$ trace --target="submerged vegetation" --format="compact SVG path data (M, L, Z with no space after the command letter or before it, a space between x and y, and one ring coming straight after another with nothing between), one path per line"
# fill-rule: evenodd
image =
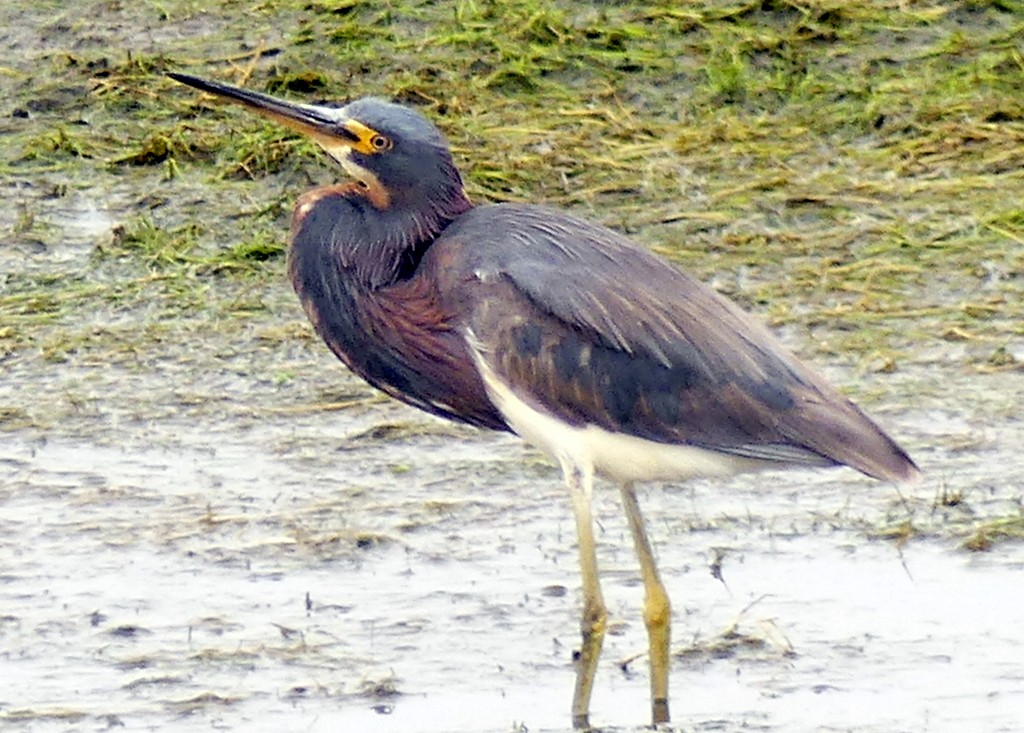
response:
M797 330L796 344L864 372L892 373L906 364L940 364L974 376L1024 369L1024 3L1014 0L840 2L836 0L575 3L567 2L292 0L102 4L69 8L15 1L0 12L12 52L0 68L0 88L6 101L0 162L6 196L0 287L0 357L28 369L38 361L116 361L125 348L176 355L163 336L170 320L193 341L237 334L269 308L280 321L302 322L283 277L283 254L290 206L299 191L341 175L309 142L167 80L166 70L187 71L298 100L323 101L378 94L421 107L448 135L475 201L546 201L616 226L780 326ZM925 403L945 396L937 384L917 383L915 396ZM32 411L0 403L0 424ZM301 328L278 328L275 339L292 341ZM97 211L106 224L94 230L81 224ZM1004 537L1001 525L982 530L987 542Z

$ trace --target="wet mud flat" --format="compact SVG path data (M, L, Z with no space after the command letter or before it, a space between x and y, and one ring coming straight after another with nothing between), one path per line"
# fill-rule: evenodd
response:
M1 451L0 618L5 683L0 698L0 727L13 730L267 730L458 731L566 730L578 622L577 571L571 514L556 470L512 438L456 428L372 397L365 405L309 414L197 414L135 423L126 417L102 438L23 432L6 435ZM1020 505L1020 493L1003 478L1023 437L1019 426L995 430L983 456L930 449L927 443L958 438L960 416L907 412L893 417L934 478L902 492L843 471L767 474L725 482L650 488L643 499L676 615L671 691L678 730L1017 730L1024 697L1019 583L1024 547L1004 542L986 553L963 548L978 527ZM648 715L642 591L614 487L601 485L597 497L601 565L612 624L592 712L605 730L639 730ZM969 478L974 489L957 503L942 497L942 482ZM129 413L129 400L112 399L111 411Z

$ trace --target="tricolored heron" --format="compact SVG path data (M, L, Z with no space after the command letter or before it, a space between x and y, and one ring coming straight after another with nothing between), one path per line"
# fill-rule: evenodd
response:
M388 395L433 414L483 428L513 431L559 461L572 500L582 572L582 636L572 708L573 726L588 729L590 696L608 618L598 579L591 502L593 476L599 473L618 481L645 588L643 616L648 633L653 723L668 722L670 602L658 572L634 490L635 482L723 476L769 468L846 465L878 479L902 482L916 479L920 472L908 455L857 407L790 354L766 330L727 299L609 229L553 209L527 204L473 205L441 132L418 111L376 98L363 98L339 108L298 104L192 76L171 74L175 80L237 103L313 138L343 167L352 180L306 192L296 201L287 268L308 318L331 350L353 371Z

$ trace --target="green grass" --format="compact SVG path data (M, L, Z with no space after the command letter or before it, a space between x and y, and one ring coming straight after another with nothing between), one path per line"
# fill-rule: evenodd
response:
M946 338L991 344L1022 333L1021 271L1024 267L1024 99L1018 87L1024 70L1022 7L1016 2L713 2L692 5L628 3L592 8L538 2L342 2L223 3L210 9L185 1L141 9L149 22L185 22L207 14L223 35L124 49L94 46L51 53L45 79L16 68L7 72L12 106L35 111L31 124L10 125L0 170L21 180L56 172L76 181L98 176L141 181L167 198L160 210L128 217L116 241L97 248L96 261L113 259L203 288L203 278L279 277L280 267L266 267L282 250L290 201L303 189L337 174L310 143L170 82L164 72L176 68L310 101L380 94L420 106L448 133L475 200L540 201L572 208L621 228L697 274L747 282L730 294L780 324L829 322L851 330L834 348L860 353ZM38 292L0 293L0 313L23 316L34 302L43 317L108 292L78 288L73 297L42 284ZM181 179L212 187L265 182L239 209L207 210L176 199ZM277 46L262 41L270 27L283 29Z

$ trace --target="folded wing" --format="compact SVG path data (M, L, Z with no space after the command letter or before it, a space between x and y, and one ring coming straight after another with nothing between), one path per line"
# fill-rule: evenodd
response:
M572 425L591 425L657 442L691 445L734 455L791 464L824 465L845 464L874 477L899 481L913 479L919 472L905 452L851 402L788 353L764 327L707 286L644 251L612 231L542 207L503 205L474 209L444 233L445 244L463 247L460 272L449 272L452 296L469 303L467 324L488 367L522 399Z

